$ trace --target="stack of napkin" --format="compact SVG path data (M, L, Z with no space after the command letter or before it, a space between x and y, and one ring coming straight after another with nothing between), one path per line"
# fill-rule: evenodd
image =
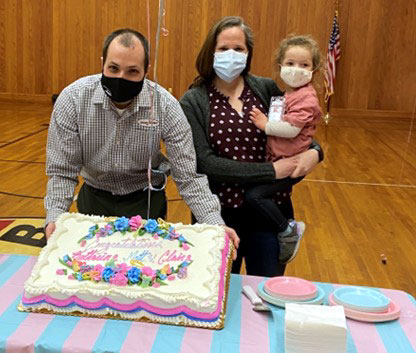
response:
M347 328L343 306L322 306L301 304L287 303L285 315L285 345L286 353L346 353Z

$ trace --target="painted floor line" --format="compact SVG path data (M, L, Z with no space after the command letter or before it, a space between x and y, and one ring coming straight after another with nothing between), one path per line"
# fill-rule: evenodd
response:
M375 186L393 187L404 188L411 188L416 189L416 185L396 184L376 183L359 182L347 181L324 180L310 179L306 179L305 177L304 181L318 182L323 183L344 184L356 185Z

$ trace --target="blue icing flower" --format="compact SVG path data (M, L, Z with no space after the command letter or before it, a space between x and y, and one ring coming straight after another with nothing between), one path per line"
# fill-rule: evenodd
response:
M178 239L180 242L186 242L186 240L181 234Z
M153 219L149 219L144 227L145 229L148 233L152 233L155 232L158 226L158 225L157 221Z
M91 226L88 231L89 233L93 233L97 228L97 226L95 225L93 226Z
M117 218L114 223L115 229L119 231L124 231L128 229L129 225L129 219L123 216L124 217Z
M131 267L127 273L128 280L133 284L138 283L141 271L140 269L136 267Z
M93 233L89 233L84 237L87 239L91 239L95 236L94 235Z
M64 255L63 260L65 262L71 261L70 260L68 255Z
M190 264L186 261L184 261L181 265L181 267L186 267Z
M114 270L110 267L105 267L102 273L102 277L104 280L104 281L108 282L114 275Z
M83 279L81 274L80 273L76 273L75 275L77 280L80 281L84 280Z
M159 274L159 276L158 276L161 280L165 280L167 277L167 275L163 274Z

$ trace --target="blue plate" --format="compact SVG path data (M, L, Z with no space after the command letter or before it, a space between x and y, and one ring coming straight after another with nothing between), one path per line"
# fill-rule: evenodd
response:
M356 310L370 312L379 312L386 311L390 303L390 299L378 291L362 287L357 287L349 286L347 287L342 287L337 289L333 292L334 296L334 300L339 304L350 308Z
M274 297L270 295L264 291L264 285L266 281L264 281L258 284L258 294L262 299L271 304L284 308L286 303L312 304L318 305L322 304L325 296L325 294L324 290L317 285L318 292L316 297L310 300L302 301L295 301L279 299Z

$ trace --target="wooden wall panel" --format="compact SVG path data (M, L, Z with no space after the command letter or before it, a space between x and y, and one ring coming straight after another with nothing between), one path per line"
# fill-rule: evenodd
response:
M127 27L133 28L138 30L147 36L147 23L146 16L147 8L145 0L135 1L88 0L81 3L68 0L53 1L53 31L54 35L53 50L54 64L53 71L54 75L53 86L54 92L57 92L76 79L83 76L101 72L101 60L102 46L105 36L114 30ZM157 3L152 1L151 19L153 20L153 28L156 28L157 8Z
M147 35L147 0L0 0L0 97L22 95L49 95L57 92L79 77L101 71L101 48L104 37L116 28L132 27ZM416 72L414 68L416 53L416 2L404 0L391 1L387 0L340 0L340 18L342 56L337 68L336 93L332 100L333 112L355 112L396 117L401 116L410 116L416 96ZM226 15L241 15L253 29L255 36L255 50L251 72L265 76L273 76L272 56L280 40L290 33L310 33L316 38L325 56L333 15L333 0L166 0L165 25L169 32L168 36L160 38L158 69L157 75L160 84L171 89L177 97L181 96L196 75L194 67L197 54L210 27L218 19ZM150 40L154 51L158 8L158 0L149 0L151 17L151 31ZM148 76L153 79L153 66Z
M0 13L1 32L0 37L3 43L0 54L0 65L5 68L0 81L1 92L45 94L52 91L52 73L51 69L52 49L50 45L52 42L52 30L51 15L52 9L48 0L39 0L35 1L27 0L18 1L2 0L2 10Z

